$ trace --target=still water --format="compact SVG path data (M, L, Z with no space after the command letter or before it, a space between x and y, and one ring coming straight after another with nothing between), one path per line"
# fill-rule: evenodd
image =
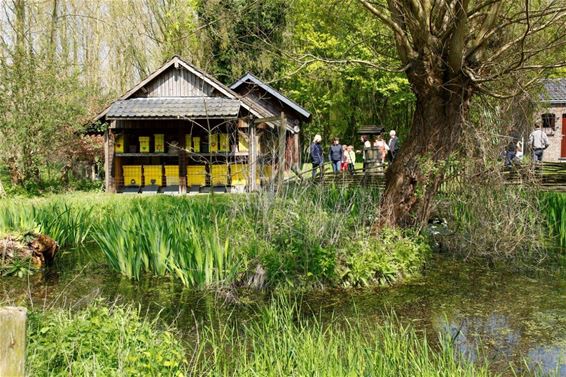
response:
M485 268L439 257L428 265L422 276L402 285L389 288L309 291L299 297L303 315L336 321L341 319L379 321L393 312L403 323L410 323L429 334L442 334L451 338L462 356L473 360L487 359L496 371L509 375L509 363L520 374L526 370L525 363L531 368L538 368L546 374L566 376L566 276L560 272L528 274L504 269ZM238 321L251 321L258 308L269 300L269 295L264 293L206 292L184 288L174 281L149 277L137 282L123 278L92 258L83 250L65 252L54 267L44 273L38 273L28 278L0 277L0 302L39 308L61 307L77 309L98 298L114 302L135 304L150 317L158 312L163 321L174 324L189 343L194 335L194 322L211 320L211 316Z

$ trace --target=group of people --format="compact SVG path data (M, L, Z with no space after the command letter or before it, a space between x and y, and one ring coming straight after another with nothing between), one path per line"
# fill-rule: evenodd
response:
M351 174L355 172L356 153L361 151L355 151L353 145L342 145L338 138L334 138L329 150L328 158L332 164L333 172L338 173L342 171L347 171ZM376 138L372 144L367 136L361 136L364 150L375 149L377 152L377 159L379 163L384 163L386 159L391 163L395 158L399 149L399 144L396 132L393 130L389 132L390 138L387 143L381 134L377 135ZM319 170L322 175L322 168L324 161L323 150L321 144L322 138L318 133L314 138L310 148L310 152L312 165L312 177L314 178ZM364 161L367 155L363 153Z
M386 159L391 163L395 158L399 149L399 144L395 129L389 132L390 138L388 142L385 141L382 134L378 134L374 140L373 145L370 141L368 136L361 136L361 140L364 146L364 149L369 149L373 147L377 152L376 160L380 163L384 163Z
M544 150L548 148L550 144L547 136L542 127L543 125L541 121L537 121L535 124L535 129L529 136L528 146L529 146L532 152L532 158L535 163L542 162L544 153ZM505 166L508 167L521 160L524 154L522 141L512 138L506 146L505 151Z

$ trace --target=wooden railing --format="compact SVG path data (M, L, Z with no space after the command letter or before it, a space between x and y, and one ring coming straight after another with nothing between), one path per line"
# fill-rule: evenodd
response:
M347 171L342 171L338 173L333 173L330 162L323 163L324 170L323 174L318 174L313 179L312 174L312 169L304 170L287 178L286 183L298 182L305 183L349 186L354 185L383 188L385 184L385 172L388 166L387 164L380 165L369 163L365 169L356 169L353 174ZM532 164L516 165L509 168L501 167L501 173L508 184L531 184L539 186L542 189L552 191L562 191L566 192L566 162L545 162L537 164ZM441 186L441 191L450 191L466 183L463 175L458 174L456 167L448 169L446 182Z

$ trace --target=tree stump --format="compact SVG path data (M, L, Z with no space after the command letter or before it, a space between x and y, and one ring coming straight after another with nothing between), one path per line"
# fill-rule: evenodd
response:
M26 325L27 309L19 307L4 307L0 309L0 376L25 377L25 362L26 330Z

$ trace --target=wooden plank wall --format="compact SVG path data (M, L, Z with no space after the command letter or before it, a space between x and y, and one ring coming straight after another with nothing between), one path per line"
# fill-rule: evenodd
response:
M160 97L194 97L211 96L214 88L197 76L183 68L176 69L172 67L164 72L147 85L146 88L145 94L140 91L135 96Z

